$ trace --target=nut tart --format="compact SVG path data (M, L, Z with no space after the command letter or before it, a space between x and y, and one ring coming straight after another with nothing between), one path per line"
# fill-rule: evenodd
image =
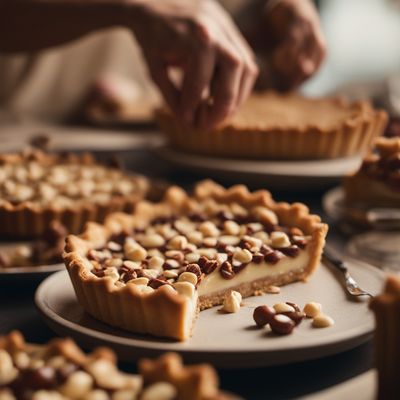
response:
M149 185L145 178L138 176L129 176L123 173L119 168L106 166L98 163L89 154L77 155L70 154L64 155L47 154L37 150L31 150L21 153L0 155L0 236L18 238L41 237L49 226L50 221L60 220L69 232L76 233L80 231L88 220L102 221L107 214L114 211L131 210L137 201L146 195Z
M400 279L396 276L388 276L383 293L371 299L370 308L374 311L376 324L374 340L375 350L375 361L378 372L378 388L377 399L382 400L393 400L398 399L400 391L400 383L398 373L400 366L400 343L399 339L400 331Z
M227 400L233 398L219 391L218 377L215 370L207 364L184 367L179 356L174 353L168 353L156 360L147 359L139 361L139 374L127 374L118 369L115 354L108 348L97 348L90 354L86 354L70 339L55 339L44 345L35 345L27 343L18 331L13 331L9 335L0 337L0 399L5 400L119 400Z
M291 204L274 202L267 191L249 192L244 185L234 186L227 190L211 181L204 181L196 186L193 197L189 197L183 190L177 187L170 187L161 203L140 202L132 215L117 213L108 217L103 225L89 223L81 236L67 236L64 259L79 302L89 314L111 325L135 332L184 340L190 336L198 311L222 304L225 294L231 290L239 291L244 297L256 294L273 285L282 285L308 278L318 266L327 229L318 216L310 215L307 207L299 203Z
M384 111L373 109L369 102L363 101L351 103L339 98L310 99L296 94L280 94L273 92L252 95L237 113L213 131L202 130L190 131L166 110L162 109L157 112L157 119L160 126L167 136L171 146L182 151L204 155L256 159L284 159L288 160L315 159L326 159L350 156L365 153L376 136L381 135L387 122L387 116Z
M345 178L344 185L346 203L350 205L359 205L366 208L375 207L400 207L400 138L385 138L383 137L376 140L374 151L369 154L365 157L359 170L353 174Z

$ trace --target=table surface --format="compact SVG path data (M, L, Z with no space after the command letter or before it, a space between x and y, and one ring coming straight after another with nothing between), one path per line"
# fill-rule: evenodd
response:
M322 359L300 363L275 367L239 370L219 370L222 388L242 396L247 399L288 399L306 395L336 385L370 369L373 363L373 352L371 341L349 351ZM41 319L35 307L33 299L37 284L21 286L17 285L4 287L0 287L0 334L4 334L14 329L22 331L29 341L42 343L56 336ZM199 178L187 172L178 171L171 168L148 150L143 148L121 153L120 156L125 160L127 167L149 176L164 179L189 187ZM274 193L274 197L280 200L305 202L314 212L321 214L320 202L322 193ZM345 240L334 228L329 233L328 240L338 248L343 246ZM135 371L135 365L123 364L122 368L128 371ZM356 393L353 400L357 400Z

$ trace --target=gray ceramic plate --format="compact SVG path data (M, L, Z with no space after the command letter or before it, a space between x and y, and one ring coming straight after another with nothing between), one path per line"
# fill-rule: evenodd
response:
M189 362L210 362L219 367L236 368L277 365L323 357L350 349L368 340L373 332L374 322L366 301L352 301L348 299L335 273L323 264L308 283L299 282L282 288L281 293L277 295L266 295L244 299L245 306L236 314L220 314L217 307L205 311L200 314L192 338L183 343L157 339L134 334L107 326L86 314L77 302L73 289L66 271L59 272L46 279L39 287L36 293L35 300L40 312L49 326L59 334L72 336L84 346L107 345L115 349L122 360L134 361L143 356L155 356L166 351L178 351ZM310 301L316 301L322 303L324 311L336 321L335 325L329 328L321 329L312 328L310 320L304 320L292 335L279 337L271 335L267 329L257 329L253 321L252 314L255 307L262 304L272 305L282 301L293 301L301 306ZM365 264L350 262L350 270L361 286L375 295L380 291L384 276L381 271Z

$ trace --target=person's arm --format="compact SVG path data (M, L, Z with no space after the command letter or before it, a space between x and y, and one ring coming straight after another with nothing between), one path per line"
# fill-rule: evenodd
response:
M124 26L133 32L142 48L152 78L157 85L170 108L181 119L190 125L212 128L237 110L244 100L249 96L258 72L252 51L229 16L216 1L211 0L5 0L0 0L0 51L31 51L61 44L73 40L93 31L112 26ZM169 73L172 67L179 68L183 74L182 87L176 87L171 80Z
M125 7L123 1L105 0L0 0L0 52L27 52L36 51L66 43L92 32L104 28L122 25ZM131 17L134 24L135 8L132 0L130 10Z

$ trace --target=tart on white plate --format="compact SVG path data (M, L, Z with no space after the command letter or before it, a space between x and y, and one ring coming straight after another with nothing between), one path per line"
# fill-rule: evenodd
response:
M168 353L156 360L146 359L139 361L138 374L128 374L118 369L115 354L108 348L97 348L90 354L85 354L72 340L57 338L44 345L28 344L20 332L14 331L7 335L0 337L0 400L7 400L134 400L228 400L234 397L220 392L217 372L209 365L205 364L189 366L184 366L180 357L174 353Z
M271 197L270 193L264 190L249 192L245 186L239 185L226 189L211 181L204 181L197 185L192 197L178 187L171 187L166 193L164 200L157 204L142 201L138 204L133 214L116 213L109 216L103 224L89 223L81 236L68 235L63 257L79 302L88 313L105 323L137 333L144 333L181 340L185 340L191 336L198 311L221 304L227 292L233 290L240 292L244 298L261 292L272 285L282 285L309 278L318 266L327 231L327 225L322 223L318 216L310 214L308 208L302 204L277 203Z

